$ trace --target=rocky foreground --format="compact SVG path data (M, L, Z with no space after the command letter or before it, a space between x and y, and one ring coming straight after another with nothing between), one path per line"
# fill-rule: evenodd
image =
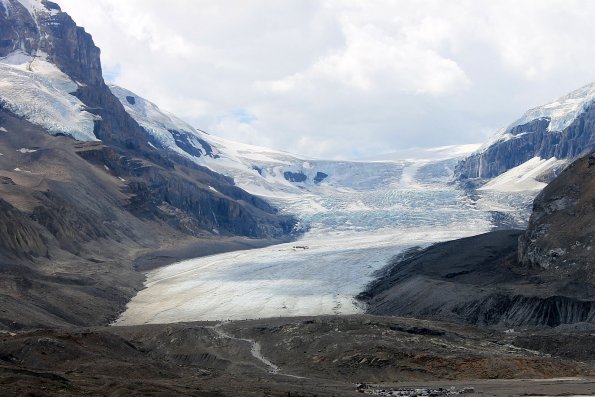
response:
M589 331L575 329L530 331L521 329L507 332L405 318L362 315L306 318L285 318L224 323L204 323L42 330L0 334L0 395L155 395L236 396L240 395L299 396L355 395L354 384L359 382L388 385L418 385L437 384L441 378L444 386L471 384L484 395L519 395L537 390L559 393L587 394L595 390L595 382L583 380L528 382L480 381L476 379L507 379L577 377L595 376L595 336Z

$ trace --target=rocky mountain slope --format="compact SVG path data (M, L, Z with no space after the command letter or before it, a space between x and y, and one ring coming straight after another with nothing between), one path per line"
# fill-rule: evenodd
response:
M53 2L4 0L0 4L0 209L0 302L0 328L14 328L46 325L87 324L104 324L112 320L141 285L144 276L133 269L133 259L152 250L184 245L188 248L197 237L208 242L205 252L211 252L220 241L232 236L263 239L285 238L294 231L295 219L279 214L270 204L238 188L232 180L151 143L151 137L127 112L103 80L98 49L90 36ZM197 250L186 249L188 255L201 255Z
M595 323L595 256L592 251L595 220L594 201L594 156L590 154L574 162L542 192L535 201L533 214L527 231L500 231L435 245L423 250L412 250L394 260L359 297L369 304L368 312L374 314L403 315L502 327L532 326L554 326L577 323Z
M456 177L461 180L494 178L535 158L546 160L554 159L571 161L595 149L595 82L577 90L548 104L529 110L518 120L505 129L499 132L477 151L465 159L459 162L455 170ZM551 167L536 177L548 182L563 169L560 163L553 163Z
M535 200L533 210L527 230L521 238L519 244L519 261L525 265L531 265L553 270L557 269L562 273L577 273L595 283L595 216L595 151L575 162L541 192Z

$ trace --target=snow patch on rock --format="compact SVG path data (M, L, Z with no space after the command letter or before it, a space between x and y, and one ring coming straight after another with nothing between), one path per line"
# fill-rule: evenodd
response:
M540 177L550 172L556 168L564 166L567 162L566 160L560 160L553 157L549 159L542 159L539 157L534 157L526 162L514 168L513 168L493 179L477 190L488 190L504 192L539 191L545 187L546 183L539 181Z
M24 6L34 19L35 19L37 13L49 13L53 15L57 14L59 11L55 9L51 9L51 10L47 8L42 4L42 0L17 0L20 4ZM5 2L7 0L2 0Z
M474 152L476 154L484 153L491 147L496 144L520 137L527 133L514 134L510 133L512 128L529 123L534 120L543 119L549 120L549 124L547 128L547 132L558 132L562 131L566 128L595 101L595 82L578 89L547 104L528 110L523 116L507 127L499 130Z
M188 138L189 144L198 150L204 155L209 151L203 146L200 140L204 140L204 134L171 113L161 109L155 104L141 97L130 91L110 83L109 87L112 92L120 101L128 113L163 147L167 148L192 159L199 158L179 147L173 134L176 132L185 134ZM152 147L156 147L155 146L149 142Z
M6 108L17 115L48 130L52 135L63 134L68 135L80 141L98 141L93 132L96 116L84 110L85 106L79 99L71 94L77 90L77 85L54 65L46 60L44 55L33 57L18 51L0 60L0 103Z
M23 154L33 153L37 151L36 149L20 148L15 151L22 153Z

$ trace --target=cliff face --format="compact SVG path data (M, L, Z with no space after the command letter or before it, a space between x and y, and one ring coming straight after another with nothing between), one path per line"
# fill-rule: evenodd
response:
M459 162L455 169L455 176L460 180L479 178L493 178L511 169L524 163L534 157L539 157L545 159L555 157L559 159L575 159L595 149L595 104L587 98L583 108L578 111L576 116L569 125L561 124L562 129L558 130L551 117L524 118L522 123L514 125L505 130L500 139L491 145Z
M571 270L576 271L580 269L587 270L585 274L592 280L595 263L595 151L575 162L545 188L535 199L533 210L527 230L519 241L519 261L526 265L539 266L546 269L555 268L566 271Z

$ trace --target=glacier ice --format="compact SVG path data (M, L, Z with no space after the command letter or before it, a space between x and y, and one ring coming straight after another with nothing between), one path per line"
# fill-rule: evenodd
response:
M508 221L518 224L526 222L533 192L482 191L473 197L452 183L453 171L457 158L477 149L477 145L409 151L404 160L376 161L331 161L309 158L271 149L230 141L203 133L130 92L113 87L124 106L152 137L166 147L179 152L171 138L173 130L205 141L212 147L214 155L194 156L185 154L198 163L233 178L237 185L270 201L283 212L293 214L309 229L298 242L245 251L227 253L180 262L148 273L146 288L136 295L116 323L120 325L205 320L219 320L285 316L359 313L364 309L354 298L391 257L407 248L487 232L494 226L494 213L502 213ZM286 172L303 175L300 182L291 182L285 176ZM328 175L321 181L315 181L319 172ZM294 245L305 246L307 250L295 249Z
M47 61L42 56L32 57L18 50L4 58L0 59L0 101L2 105L17 115L23 117L32 123L42 127L52 134L65 134L82 141L97 141L94 132L94 122L98 117L84 110L86 106L72 94L78 87L76 83L63 73L54 65Z

